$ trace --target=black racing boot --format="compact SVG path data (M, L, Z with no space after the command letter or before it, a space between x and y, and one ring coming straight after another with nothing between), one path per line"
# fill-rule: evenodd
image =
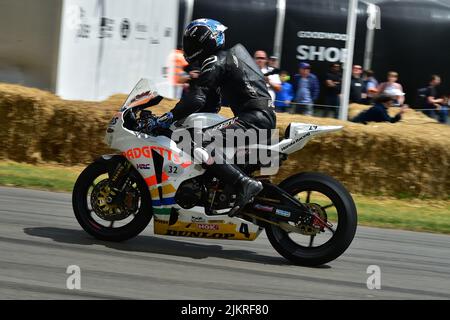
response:
M252 201L257 194L263 190L263 186L261 182L252 179L244 174L237 166L229 164L214 164L209 167L214 175L226 183L232 185L236 187L236 200L234 206L228 214L230 217L234 216L247 204Z
M231 217L236 215L240 210L242 208L248 203L253 201L253 199L257 194L263 190L263 186L261 182L254 180L247 176L244 176L238 180L236 184L237 188L236 200L233 209L227 214Z

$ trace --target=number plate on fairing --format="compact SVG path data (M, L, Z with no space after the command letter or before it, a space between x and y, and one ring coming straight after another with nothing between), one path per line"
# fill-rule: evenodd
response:
M172 176L177 176L183 173L184 169L181 165L170 164L166 164L168 165L165 165L163 170L167 175Z

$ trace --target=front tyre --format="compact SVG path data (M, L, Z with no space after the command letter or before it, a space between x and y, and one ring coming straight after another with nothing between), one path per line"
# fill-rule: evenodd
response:
M313 219L309 222L304 221L293 225L298 228L300 232L289 232L276 225L270 224L265 228L269 241L277 252L294 264L305 266L318 266L329 262L337 258L348 248L354 237L357 225L357 213L355 204L350 194L341 183L326 175L318 173L301 173L287 179L280 183L279 187L298 199L312 209L320 219ZM326 220L326 224L320 222Z
M110 191L108 181L111 170L118 162L114 159L103 161L96 161L85 168L78 178L73 189L72 204L76 219L84 230L91 235L100 240L111 241L117 242L127 240L136 236L143 231L150 222L152 217L152 211L150 195L146 184L136 171L132 167L129 175L129 179L121 193L116 197L114 202L108 203L110 199Z

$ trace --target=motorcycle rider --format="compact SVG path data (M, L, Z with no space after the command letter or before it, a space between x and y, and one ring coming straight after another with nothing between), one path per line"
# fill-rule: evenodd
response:
M228 103L237 120L228 126L221 129L223 133L227 130L274 129L276 124L276 118L271 98L267 88L264 76L246 49L239 44L230 49L224 49L226 27L219 22L211 19L198 19L191 22L185 29L183 39L183 47L185 58L190 64L197 63L201 66L201 72L195 84L171 111L161 116L157 121L157 126L168 127L174 121L182 119L204 108L207 103L216 102L219 106L221 98ZM233 216L264 188L261 183L247 176L235 165L224 159L226 163L220 164L215 162L207 165L208 171L225 183L236 186L236 200L229 215Z

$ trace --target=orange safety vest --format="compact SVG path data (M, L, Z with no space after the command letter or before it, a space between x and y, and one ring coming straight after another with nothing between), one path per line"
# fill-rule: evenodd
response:
M188 62L184 59L183 51L178 49L175 49L172 53L170 59L168 74L168 76L170 80L173 85L179 84L181 77L181 76L185 74L184 67L188 66Z

